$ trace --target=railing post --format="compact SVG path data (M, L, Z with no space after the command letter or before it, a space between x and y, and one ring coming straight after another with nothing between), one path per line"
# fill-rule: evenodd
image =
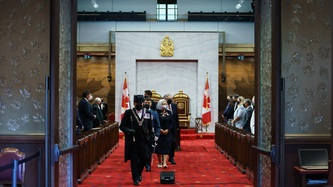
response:
M13 162L12 175L12 187L16 187L17 186L16 184L17 180L16 182L17 178L17 175L16 177L17 173L18 160L14 159L11 161Z
M38 156L38 187L41 187L41 172L42 162L41 164L42 160L41 157L42 159L42 152L39 148L38 153L39 153Z

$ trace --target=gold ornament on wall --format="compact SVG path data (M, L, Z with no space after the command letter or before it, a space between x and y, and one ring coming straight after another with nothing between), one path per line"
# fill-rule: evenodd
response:
M173 41L168 37L170 36L165 36L165 37L161 42L160 51L160 55L166 57L170 57L174 55L174 45Z

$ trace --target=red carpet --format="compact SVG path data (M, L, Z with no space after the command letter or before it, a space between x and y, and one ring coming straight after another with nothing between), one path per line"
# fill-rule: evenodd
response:
M157 159L155 154L154 157L154 164L152 167L152 172L143 171L143 180L140 186L152 186L156 187L169 186L196 187L205 186L220 187L224 186L231 187L253 187L252 183L247 179L245 175L240 173L235 166L234 166L215 148L214 139L199 139L197 140L187 140L181 141L181 151L177 152L175 158L177 164L173 165L169 164L167 169L157 168ZM131 179L130 166L129 162L123 163L124 139L119 139L119 146L102 164L98 166L96 170L85 179L82 184L78 185L80 187L104 187L108 186L113 187L123 187L134 186ZM160 171L175 171L175 184L160 184Z

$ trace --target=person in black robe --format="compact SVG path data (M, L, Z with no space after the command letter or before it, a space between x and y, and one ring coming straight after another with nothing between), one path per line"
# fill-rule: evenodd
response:
M150 112L143 108L143 103L144 99L143 95L134 95L134 108L126 110L120 124L120 130L124 133L125 137L125 148L124 161L126 162L130 160L132 179L135 186L139 186L142 179L142 172L146 163L149 159L150 150L149 150L154 140L154 133L152 130L152 120Z

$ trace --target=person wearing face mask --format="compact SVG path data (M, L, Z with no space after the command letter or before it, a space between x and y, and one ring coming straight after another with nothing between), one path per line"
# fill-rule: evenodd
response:
M164 99L160 99L156 107L161 127L160 130L160 136L158 139L157 144L155 150L156 155L157 153L158 161L158 168L163 168L161 167L167 168L167 162L169 155L171 147L172 137L171 131L173 128L172 116L171 111L168 110L168 105L166 100Z
M158 114L156 110L156 104L155 107L151 106L155 103L152 103L152 101L149 97L145 97L144 109L145 107L147 111L151 113L152 117L152 124L154 135L154 140L152 141L153 143L154 144L150 145L150 156L149 160L146 164L145 167L147 172L150 172L151 170L152 158L152 154L154 151L155 145L158 140L158 138L160 135L160 123Z
M167 109L171 112L172 116L173 127L171 130L172 139L170 152L169 155L169 159L168 161L172 164L176 164L175 159L174 161L175 151L176 149L180 150L180 134L179 121L178 110L176 104L172 103L173 96L171 94L167 94L163 97L167 102Z
M120 130L124 133L125 137L125 144L124 161L126 162L130 160L132 179L135 186L139 186L142 179L142 172L146 163L147 163L150 157L150 146L152 145L154 138L154 134L152 126L152 116L150 112L143 108L143 103L144 99L143 95L134 95L134 108L126 110L119 126Z
M82 123L84 127L84 131L87 131L93 128L93 122L96 117L96 115L94 115L92 107L90 103L93 99L93 97L89 91L87 90L82 93L82 98L79 103L78 107L79 113Z

